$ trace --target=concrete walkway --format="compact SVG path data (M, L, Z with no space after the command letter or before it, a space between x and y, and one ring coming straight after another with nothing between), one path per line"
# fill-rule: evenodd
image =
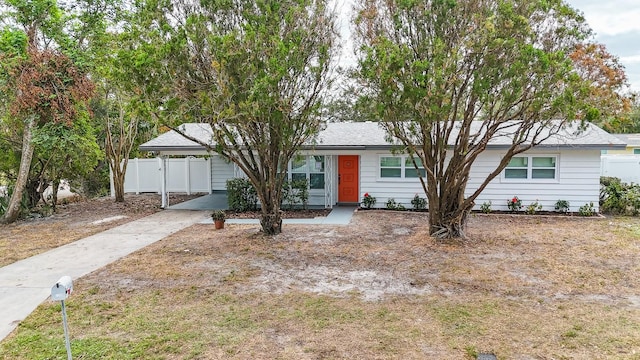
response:
M49 297L51 288L62 276L69 275L74 280L121 258L131 253L205 219L210 213L202 211L183 211L172 210L160 212L88 237L49 251L0 268L0 341L4 338L41 303Z
M40 304L50 296L51 287L63 276L68 275L74 280L111 263L129 254L196 223L211 223L210 211L166 210L88 237L49 251L0 268L0 341L8 335ZM350 222L356 207L335 207L328 216L311 219L284 219L283 224L323 224L346 225ZM253 224L260 223L255 219L228 219L226 223Z
M321 225L348 225L350 222L357 207L355 206L335 206L326 217L305 218L293 219L283 219L283 224L298 224ZM237 219L231 218L226 220L226 224L258 224L260 223L259 219ZM212 218L207 219L202 221L203 224L213 223Z

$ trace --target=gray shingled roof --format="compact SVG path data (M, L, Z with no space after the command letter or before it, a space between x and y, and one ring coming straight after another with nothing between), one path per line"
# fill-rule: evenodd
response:
M141 145L139 150L146 151L158 151L181 150L204 150L204 147L198 143L186 138L174 130L171 130ZM179 130L205 143L212 143L212 130L210 124L200 123L186 123L179 126Z
M328 123L312 143L304 147L327 150L358 149L386 149L392 146L385 138L385 132L376 122L342 122L340 123ZM595 125L587 124L585 131L578 131L577 125L566 128L542 143L539 147L574 147L598 149L625 149L626 142L606 132ZM193 141L187 139L174 131L169 131L152 140L141 145L140 150L145 151L174 151L203 150L202 146ZM207 124L188 123L181 125L181 130L193 137L211 144L211 127ZM489 148L502 148L508 146L512 140L508 133L503 136L494 138L489 144ZM474 127L479 128L482 122L475 122Z
M636 134L612 134L628 145L626 146L633 147L640 147L640 134L634 133Z

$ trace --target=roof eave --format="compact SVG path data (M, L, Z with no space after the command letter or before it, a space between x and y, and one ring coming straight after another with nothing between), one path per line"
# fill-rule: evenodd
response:
M165 146L149 145L147 146L143 145L139 147L139 150L144 151L154 151L158 152L171 151L207 151L206 147L200 145L188 146Z
M624 150L627 146L620 144L540 144L535 146L530 150L534 151L537 149L569 149L592 150ZM504 150L509 149L512 145L501 145L497 144L493 145L489 144L486 149L500 150Z

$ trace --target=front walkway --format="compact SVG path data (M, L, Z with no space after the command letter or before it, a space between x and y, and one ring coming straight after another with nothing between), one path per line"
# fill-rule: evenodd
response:
M226 191L214 191L212 194L204 195L197 198L173 205L169 204L168 208L174 210L225 210L228 208L228 204L227 195Z

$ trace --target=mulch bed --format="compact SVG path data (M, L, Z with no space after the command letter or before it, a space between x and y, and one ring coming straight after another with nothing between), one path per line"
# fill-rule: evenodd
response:
M281 210L283 219L304 218L326 217L331 211L331 209L296 209L294 210ZM246 219L258 219L262 216L260 211L254 211L238 212L227 210L226 215L227 218Z

